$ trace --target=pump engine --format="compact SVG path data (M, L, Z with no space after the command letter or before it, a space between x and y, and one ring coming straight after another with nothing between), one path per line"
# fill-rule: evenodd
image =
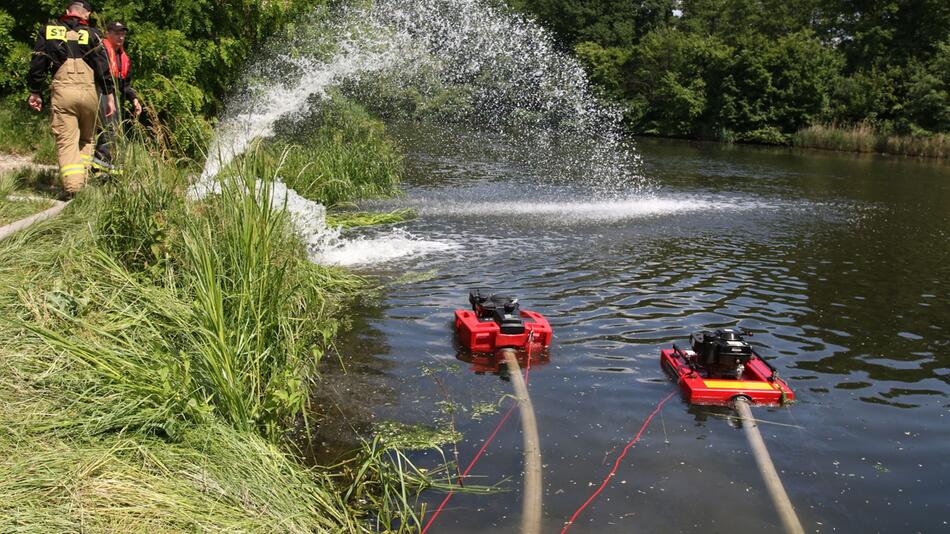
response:
M480 289L472 289L469 294L469 301L477 317L481 320L492 320L499 325L500 333L507 335L516 335L525 333L524 321L520 315L520 306L517 298L493 294L486 296L481 294Z
M690 339L692 351L696 353L695 362L706 370L710 378L718 378L737 379L741 378L746 366L753 356L753 352L750 344L746 342L738 330L730 329L719 329L714 332L710 331L702 331L692 334Z
M552 331L548 322L541 314L528 310L521 309L517 299L499 294L483 292L478 289L472 289L469 293L470 310L455 310L455 324L457 337L463 348L473 352L494 354L501 349L513 349L531 352L536 354L551 345Z

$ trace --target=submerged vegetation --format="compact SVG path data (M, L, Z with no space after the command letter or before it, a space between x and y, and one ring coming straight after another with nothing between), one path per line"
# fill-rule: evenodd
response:
M331 226L337 226L345 229L370 226L374 226L399 223L414 219L416 215L412 209L399 209L388 212L381 213L373 212L335 212L327 215L327 224Z

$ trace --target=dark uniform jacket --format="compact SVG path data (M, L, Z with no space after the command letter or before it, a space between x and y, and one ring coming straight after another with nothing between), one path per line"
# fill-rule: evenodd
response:
M69 58L83 59L91 68L94 73L97 87L104 94L114 94L114 84L110 71L108 58L102 44L103 38L98 29L90 26L87 21L73 16L64 16L41 27L30 65L28 85L31 92L39 93L43 90L47 76L51 73L55 74ZM71 29L79 33L79 41L68 42L66 36Z

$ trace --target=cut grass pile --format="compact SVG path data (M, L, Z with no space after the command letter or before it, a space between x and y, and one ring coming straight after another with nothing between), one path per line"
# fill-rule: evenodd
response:
M110 532L242 531L249 532L360 532L415 529L422 517L416 506L417 493L431 485L431 474L416 468L396 445L378 437L352 459L331 468L306 468L295 459L292 432L309 426L307 404L319 360L346 319L345 308L367 282L344 271L311 264L284 211L271 209L267 179L285 175L279 159L249 154L222 178L222 193L195 203L184 200L188 174L139 145L130 145L123 151L126 174L116 182L83 191L60 218L29 228L0 244L0 446L6 453L0 462L0 523L17 532L81 531ZM338 183L325 193L338 202L391 190L390 176L374 175L357 184ZM245 176L266 178L261 184Z

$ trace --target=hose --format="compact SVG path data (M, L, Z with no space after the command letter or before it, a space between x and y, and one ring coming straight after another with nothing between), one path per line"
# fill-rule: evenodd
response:
M748 400L743 397L737 397L734 403L735 408L741 418L743 427L759 469L761 473L768 491L779 515L786 534L804 534L804 530L776 470L760 433L756 422L752 415Z
M540 449L540 442L536 418L532 403L528 393L527 386L521 374L515 351L510 349L501 350L504 356L508 367L508 371L518 404L522 421L523 433L524 481L522 511L522 520L520 532L524 534L540 534L541 530L542 502L542 467Z
M36 223L57 216L68 204L68 202L56 201L54 205L46 210L31 216L9 224L0 228L0 241L1 241L30 226Z

